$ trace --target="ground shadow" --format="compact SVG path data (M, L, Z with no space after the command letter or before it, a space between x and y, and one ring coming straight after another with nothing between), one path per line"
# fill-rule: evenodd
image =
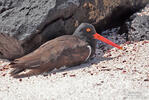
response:
M80 69L88 67L91 67L92 64L97 64L101 61L110 60L114 59L115 57L112 58L108 57L110 58L104 57L95 57L91 59L90 60L79 65L70 67L63 69L59 69L55 71L51 71L46 74L45 75L45 76L51 74L55 73L68 72L74 70Z

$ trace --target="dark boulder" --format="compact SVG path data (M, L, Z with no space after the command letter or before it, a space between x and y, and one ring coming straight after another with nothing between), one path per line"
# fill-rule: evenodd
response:
M145 40L149 40L149 4L147 5L146 6L146 7L141 10L138 12L137 12L130 17L129 20L126 21L123 25L120 30L122 33L126 33L128 37L128 40L131 41L138 41Z
M123 16L123 14L130 10L135 11L140 8L145 6L149 1L149 0L94 0L0 0L0 33L2 33L0 36L0 58L4 58L13 59L24 55L32 51L38 47L45 42L58 36L66 34L72 34L75 29L80 23L85 22L91 23L98 27L98 30L101 30L105 28L113 23Z

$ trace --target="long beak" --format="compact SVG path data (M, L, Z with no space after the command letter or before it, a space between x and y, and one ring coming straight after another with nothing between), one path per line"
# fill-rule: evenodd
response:
M116 44L106 38L105 38L97 33L93 35L95 39L99 40L108 44L112 46L122 50L123 48Z

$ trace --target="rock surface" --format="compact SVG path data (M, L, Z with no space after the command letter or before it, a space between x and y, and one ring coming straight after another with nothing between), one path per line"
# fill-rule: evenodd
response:
M76 27L82 22L88 22L94 24L100 30L106 27L107 26L109 26L110 22L115 21L126 12L130 10L134 11L144 6L149 0L112 0L114 1L108 0L82 0L84 1L78 0L25 0L0 0L0 33L4 33L4 36L0 35L0 36L4 40L0 40L0 58L4 58L13 59L26 54L32 51L38 47L43 43L46 41L61 35L66 34L72 34ZM14 42L11 41L13 40Z
M128 40L134 41L149 40L149 12L148 14L149 10L149 4L147 5L146 6L146 7L139 12L136 13L132 15L126 23L122 26L120 31L123 30L122 34L123 33L126 33L128 36Z

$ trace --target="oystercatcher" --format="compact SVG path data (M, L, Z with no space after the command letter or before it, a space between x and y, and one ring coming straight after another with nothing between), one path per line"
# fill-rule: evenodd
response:
M118 48L119 49L123 49L120 46L103 37L97 33L93 25L87 23L83 23L79 25L79 26L72 35L64 35L56 38L45 43L39 47L39 48L23 57L16 59L10 63L10 67L14 69L9 73L15 78L29 77L29 76L41 74L41 73L51 71L56 68L57 69L58 69L64 66L69 67L73 66L78 65L86 61L94 55L96 46L96 39L99 40L100 40L108 44ZM22 73L26 70L29 70L25 73Z

